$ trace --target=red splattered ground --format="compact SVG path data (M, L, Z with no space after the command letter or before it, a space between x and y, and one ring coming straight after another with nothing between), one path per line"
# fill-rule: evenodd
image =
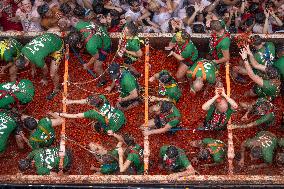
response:
M197 151L189 146L189 141L201 139L205 137L212 137L227 141L227 131L219 132L194 132L188 131L180 131L174 135L160 135L150 136L150 142L151 154L150 159L151 163L150 168L150 174L165 174L158 166L158 152L160 147L165 144L174 144L186 150L189 154L190 159L194 156ZM202 104L214 95L211 88L210 93L203 97L203 92L195 97L189 96L189 83L184 83L180 85L183 92L183 96L176 106L182 111L182 123L184 128L196 128L198 124L203 121L205 114L201 109ZM30 103L25 113L40 118L46 115L46 111L59 111L62 109L61 96L60 94L52 101L45 100L46 95L52 90L51 80L47 88L39 85L40 77L38 73L36 79L32 79L28 71L19 75L22 78L28 78L32 80L36 87L36 95L33 102ZM108 148L113 148L117 141L111 137L104 135L100 135L94 132L89 125L90 121L86 119L69 120L66 125L66 133L69 138L74 140L82 145L86 145L90 142L94 142L98 141ZM94 79L84 70L75 57L71 56L69 63L69 68L70 84L68 88L69 99L79 99L87 97L90 93L79 89L80 87L91 92L101 93L105 93L103 88L97 88L95 82L82 85L73 85L72 82L85 82ZM9 147L2 156L0 162L0 174L5 175L15 174L18 172L17 163L19 159L25 157L29 151L27 147L25 151L18 151L16 147L14 138L9 138ZM98 165L96 161L90 153L67 141L67 147L71 148L73 152L73 165L69 174L81 175L84 174L93 174L89 169L91 165ZM120 131L121 133L128 132L134 136L139 144L143 146L143 137L139 127L144 121L144 105L126 112L127 120L126 126ZM178 63L172 58L167 58L165 51L151 49L150 60L151 67L150 76L162 69L167 69L175 75ZM242 141L249 137L251 137L256 133L257 129L248 129L246 130L233 131L235 151L237 152ZM267 169L249 170L245 169L239 170L235 162L235 172L238 174L259 174L276 175L280 173L280 169L273 166ZM202 174L209 174L214 175L227 174L228 170L227 162L223 165L206 169L193 163L193 166ZM277 122L270 130L279 137L283 136L283 131L279 130L280 120L280 116L284 109L283 99L279 98L274 101L277 106ZM249 100L243 97L244 91L248 89L252 85L246 86L237 85L232 82L232 96L237 102ZM87 106L71 105L67 107L68 113L73 113L82 112L91 108ZM134 65L144 74L144 57ZM113 105L115 105L118 93L108 96ZM233 115L232 121L237 122L241 116L242 112ZM59 126L56 130L57 138L57 144L59 144L59 136L61 128ZM1 75L1 81L6 81L8 77ZM224 82L224 67L220 70L223 74L222 78ZM61 76L63 76L63 71L64 67L62 63L61 68ZM89 56L83 56L84 61L88 60ZM142 77L139 82L144 84L144 78ZM106 62L108 62L112 59L113 55L111 55ZM155 82L151 87L158 86ZM35 174L33 171L26 174ZM150 94L155 95L151 91Z

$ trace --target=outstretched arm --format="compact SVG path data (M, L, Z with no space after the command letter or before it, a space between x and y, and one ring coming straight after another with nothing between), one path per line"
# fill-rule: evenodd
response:
M87 98L83 99L77 100L66 99L65 101L66 105L75 104L87 104L88 102L87 103Z
M62 125L63 121L63 118L61 117L57 114L53 112L49 112L47 113L53 117L51 120L52 126L52 127L56 127L57 126Z
M147 130L143 131L143 133L146 137L147 136L155 134L160 134L164 133L168 131L172 128L169 124L167 124L162 128L150 130Z
M220 96L217 91L216 89L215 91L215 96L206 102L202 105L202 109L205 111L209 110L210 106L214 103L217 98L220 97Z
M191 164L186 168L186 170L181 172L170 174L171 176L176 177L180 177L190 175L195 175L196 171Z
M72 118L70 119L75 118L84 118L84 113L72 114L64 113L60 113L56 112L54 113L61 117L68 118Z

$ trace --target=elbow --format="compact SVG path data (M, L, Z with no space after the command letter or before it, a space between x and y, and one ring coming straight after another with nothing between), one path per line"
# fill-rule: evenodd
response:
M202 108L202 110L207 111L208 110L207 106L203 105Z
M142 57L143 56L143 52L140 50L136 53L137 57Z

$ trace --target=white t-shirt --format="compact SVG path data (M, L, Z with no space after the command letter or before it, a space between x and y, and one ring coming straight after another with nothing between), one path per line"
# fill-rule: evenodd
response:
M26 13L22 12L19 8L16 12L16 16L19 17L23 28L23 31L36 32L43 31L43 30L40 24L40 20L36 22L32 21L31 22L31 18L40 18L38 13L37 11L37 7L33 7L32 11L28 13Z
M133 22L134 20L134 22L138 20L138 18L142 16L141 12L144 10L143 6L140 6L140 11L138 12L134 12L129 8L127 12L125 14L125 18L130 17Z
M173 2L177 4L177 7L173 13L173 16L176 17L178 16L178 13L181 8L182 8L184 0L174 0Z
M159 25L161 25L169 19L171 18L171 14L167 12L163 12L165 13L155 13L153 17L153 22L154 22Z
M205 7L209 6L210 4L211 6L211 2L207 0L201 0L200 4L204 6ZM189 4L194 5L195 3L195 1L189 1Z
M263 28L264 25L259 25L261 24L256 23L253 28L252 31L253 29L253 33L259 34L263 34L263 30L264 26ZM271 34L273 33L271 21L269 19L268 28L268 33Z

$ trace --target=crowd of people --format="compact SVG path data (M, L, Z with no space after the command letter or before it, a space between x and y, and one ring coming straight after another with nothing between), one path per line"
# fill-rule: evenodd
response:
M59 168L60 161L58 144L55 143L55 127L62 124L63 118L72 119L84 118L94 120L93 128L102 135L108 135L117 139L117 144L112 150L94 142L89 143L89 149L101 166L90 168L98 174L142 174L144 170L143 165L143 149L129 133L120 133L120 129L128 126L124 112L135 108L143 102L143 91L137 79L142 76L135 67L137 60L143 56L138 32L146 29L174 33L172 38L164 50L180 64L175 75L161 67L160 71L149 78L149 82L158 81L159 85L156 95L149 98L152 105L149 109L151 117L147 123L139 126L144 136L157 135L167 133L174 135L181 127L181 119L182 115L177 106L183 93L178 81L189 80L191 95L197 95L214 87L214 95L202 105L202 109L208 112L202 124L195 128L199 130L207 130L216 132L227 129L228 122L233 113L240 108L247 110L241 121L245 124L233 124L232 129L246 129L257 126L259 130L255 137L244 141L241 147L241 157L238 165L244 167L245 150L250 149L251 159L263 160L264 165L272 164L276 148L283 146L283 138L278 138L268 130L274 124L276 117L274 99L283 95L284 63L284 45L265 41L258 35L251 36L251 42L239 47L241 60L239 65L232 68L232 77L238 82L242 83L249 79L255 86L243 95L255 98L250 102L237 102L225 93L220 67L230 61L230 50L231 40L229 31L246 31L251 30L256 33L268 33L281 30L282 22L280 18L284 11L279 11L284 4L280 1L218 1L210 2L205 0L192 2L176 0L172 1L146 1L130 0L126 2L112 1L107 3L83 1L73 2L44 1L44 2L24 0L20 2L5 3L0 16L7 16L5 11L12 7L16 14L6 20L1 19L2 29L7 30L41 31L45 28L49 31L70 30L65 39L48 32L34 38L26 44L21 44L17 39L11 38L3 39L0 43L1 61L5 62L0 72L10 74L10 81L0 84L0 153L5 153L9 136L14 133L19 148L24 149L26 144L32 151L26 158L19 161L19 171L25 171L34 165L39 175L56 174ZM104 87L108 93L118 89L119 96L114 106L105 95L92 95L82 99L66 99L63 103L93 106L89 111L73 113L50 112L38 121L30 115L24 115L16 109L21 105L26 105L33 101L36 89L31 81L24 78L18 78L17 72L30 66L32 76L37 68L42 70L42 84L46 86L48 71L55 87L47 97L49 101L62 90L58 69L63 58L66 43L74 53L87 52L91 57L84 65L85 69L95 73L98 79L97 87ZM214 166L224 163L228 149L226 143L217 138L206 138L202 140L190 141L190 145L200 149L198 155L190 161L184 150L174 145L161 146L159 156L163 168L176 177L195 174L197 168L192 166L191 161L212 160ZM191 31L199 33L211 32L208 57L201 57L190 35ZM111 62L105 71L102 66L113 47L109 32L121 31L122 35L118 44L116 55L123 60L121 64ZM68 170L71 164L72 151L66 149L63 165L64 170ZM278 164L284 165L284 153L278 153L276 160ZM51 60L49 65L45 60L48 56ZM112 85L106 86L109 77ZM3 22L12 22L6 26Z
M210 29L209 24L211 20L222 20L222 23L230 33L250 32L258 34L265 33L279 33L283 32L284 0L265 0L263 1L255 0L160 0L104 0L100 1L92 0L4 0L0 2L0 25L3 31L12 31L12 30L29 32L50 31L69 31L73 17L87 21L92 21L104 25L108 32L121 32L125 23L131 21L135 22L140 32L151 33L155 32L170 33L175 32L175 24L183 28L189 33L209 33Z

